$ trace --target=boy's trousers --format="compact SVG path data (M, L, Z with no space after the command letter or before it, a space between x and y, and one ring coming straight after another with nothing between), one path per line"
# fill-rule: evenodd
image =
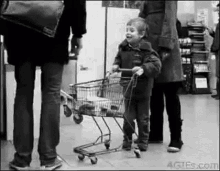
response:
M124 122L123 126L124 136L125 139L128 138L128 140L132 140L132 134L134 133L135 129L135 124L134 120L136 119L137 120L139 140L139 143L148 144L149 132L149 111L150 101L150 97L148 97L144 99L132 99L131 101L127 100L125 100L125 107Z

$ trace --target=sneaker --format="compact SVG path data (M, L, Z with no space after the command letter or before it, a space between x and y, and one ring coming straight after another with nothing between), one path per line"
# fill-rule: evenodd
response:
M27 165L23 165L19 163L14 160L10 162L9 165L10 168L16 170L29 170L30 168L29 167L31 166Z
M179 152L181 149L183 144L182 140L172 140L169 145L167 151L170 152Z
M123 141L122 149L127 150L125 151L130 151L132 147L132 142L127 141Z
M54 162L50 164L44 165L43 164L40 168L40 170L55 170L60 167L62 166L62 160L58 158L56 158Z

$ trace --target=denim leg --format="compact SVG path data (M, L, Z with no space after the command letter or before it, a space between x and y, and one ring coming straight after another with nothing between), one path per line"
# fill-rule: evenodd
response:
M42 73L41 76L42 101L41 107L40 130L40 135L39 139L38 150L40 157L41 165L45 165L49 164L53 162L57 156L56 149L56 147L59 143L60 137L60 93L62 78L63 69L63 65L62 64L54 63L47 63L41 66Z
M150 101L150 97L142 100L140 100L138 101L137 108L138 113L137 114L137 123L138 127L139 141L140 144L146 145L148 144L149 134L149 113Z
M152 94L150 102L150 113L151 111L150 120L150 138L153 140L163 140L163 121L164 103L164 97L163 88L163 84L159 83L155 83L155 84L152 90Z
M124 104L125 106L124 122L123 124L124 138L125 142L127 140L132 140L132 134L134 133L135 129L135 124L134 120L136 119L136 102L134 100L128 101L130 100L125 100Z
M33 144L34 137L33 132L33 103L35 75L35 71L36 67L35 65L30 63L31 62L26 62L15 66L15 79L17 84L14 105L14 121L13 140L16 153L15 152L14 158L17 162L23 165L29 165L32 159L31 154L32 156Z

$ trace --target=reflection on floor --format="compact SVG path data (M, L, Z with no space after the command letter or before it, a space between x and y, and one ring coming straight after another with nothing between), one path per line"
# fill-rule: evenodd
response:
M182 108L182 118L184 119L183 130L183 135L184 145L182 151L179 153L167 153L166 149L169 142L169 132L166 113L165 115L164 134L164 144L150 144L148 152L143 152L141 158L136 158L133 152L122 151L114 153L97 156L98 157L98 161L96 165L92 165L89 159L85 157L84 161L78 161L78 154L73 152L73 147L94 141L99 135L99 131L91 117L84 117L82 124L77 124L73 122L72 117L68 118L62 115L61 125L61 140L57 150L60 157L64 160L64 164L59 170L99 170L97 169L106 170L120 170L124 169L135 170L149 170L192 169L196 169L219 170L219 101L211 98L210 95L189 95L185 96L181 96ZM8 170L8 162L13 159L14 148L10 142L1 141L1 170ZM117 124L113 120L112 118L106 119L112 131L112 140L111 147L115 147L119 146L122 140L122 133ZM39 165L38 155L36 150L37 144L37 139L35 142L35 147L33 155L33 160L31 165L33 169L37 169ZM103 144L91 149L92 150L100 150L105 149ZM104 128L104 124L100 124L104 133L106 132L107 128Z

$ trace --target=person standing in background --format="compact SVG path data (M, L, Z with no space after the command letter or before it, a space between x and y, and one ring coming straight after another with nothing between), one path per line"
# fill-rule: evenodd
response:
M216 88L217 94L215 95L210 95L217 100L219 100L219 19L215 30L214 32L212 29L211 29L207 27L207 29L210 35L214 38L213 41L211 48L211 53L212 51L215 55L216 59L216 75L217 79L216 84ZM217 6L217 11L215 11L219 13L219 3Z
M179 44L177 30L176 26L177 22L177 1L167 1L163 0L159 1L147 1L147 0L142 3L140 11L139 16L145 19L145 20L149 26L149 30L148 41L152 44L152 48L159 53L162 61L162 68L161 73L155 80L154 86L152 92L151 102L150 107L151 114L150 119L150 132L149 143L163 143L163 123L164 101L164 94L166 101L166 108L168 116L170 132L170 143L168 148L168 152L176 152L180 151L183 144L181 134L182 130L181 107L180 100L178 94L178 90L182 83L183 79L183 71L181 62L181 58L179 48Z
M38 145L38 151L40 159L41 170L54 170L62 165L62 161L58 158L56 148L59 143L60 139L60 95L62 76L64 65L68 63L69 53L68 46L71 28L73 36L71 40L71 52L78 55L82 47L82 35L86 33L86 0L76 0L72 1L68 0L64 0L65 7L59 24L55 38L50 38L26 28L15 25L7 25L7 31L4 36L5 44L8 54L8 63L15 66L15 78L17 85L14 106L14 122L13 139L15 150L14 159L9 164L10 168L17 170L28 170L32 159L32 154L34 142L34 126L33 103L35 75L35 70L38 65L41 69L41 83L42 99L40 125L40 135Z

